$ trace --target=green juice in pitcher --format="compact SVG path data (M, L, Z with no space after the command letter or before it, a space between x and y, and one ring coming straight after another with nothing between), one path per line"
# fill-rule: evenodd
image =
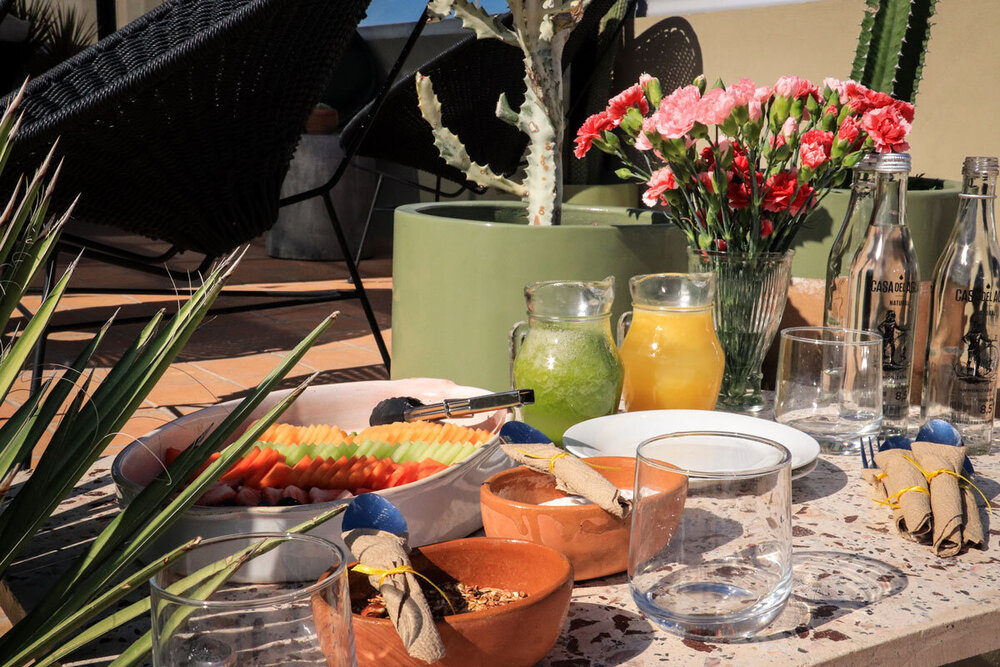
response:
M560 443L565 430L576 423L617 412L621 394L623 375L622 365L611 335L610 310L613 297L613 278L605 281L534 283L525 288L529 312L529 322L519 324L512 334L516 353L513 363L513 380L516 388L526 388L535 390L535 403L521 408L524 421L542 431L556 443Z

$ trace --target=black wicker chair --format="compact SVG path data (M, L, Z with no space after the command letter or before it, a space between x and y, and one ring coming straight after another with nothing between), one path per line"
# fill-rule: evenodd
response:
M64 233L62 246L108 262L168 275L183 284L188 274L178 275L161 265L182 250L205 254L201 268L268 229L277 219L280 186L308 115L370 0L169 0L151 12L29 83L22 107L24 118L12 160L5 170L7 180L36 166L55 139L66 162L53 205L55 211L68 205L78 192L83 193L73 217L114 227L172 244L171 250L156 256L139 255ZM350 298L360 299L387 368L389 356L350 253L345 251L354 291L293 293L294 301L277 299L264 307ZM237 290L228 294L260 297L274 294ZM0 183L0 191L12 189L10 181ZM334 217L334 226L343 245L343 235ZM10 96L0 102L0 110L10 104ZM246 305L217 311L246 310ZM142 292L173 293L167 289Z

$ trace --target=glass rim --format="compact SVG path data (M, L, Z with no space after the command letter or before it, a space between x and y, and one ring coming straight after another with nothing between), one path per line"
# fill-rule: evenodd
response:
M309 585L291 592L254 599L230 600L200 600L171 593L155 580L164 570L150 577L151 595L154 591L161 599L186 606L208 609L228 609L266 606L293 601L307 595L311 596L315 592L329 585L346 571L347 562L343 549L329 540L313 535L284 532L256 532L254 533L233 533L205 539L198 543L188 554L203 547L228 541L242 540L251 542L256 539L285 538L291 541L309 542L326 549L340 557L340 562L333 572Z
M629 278L629 287L643 279L654 277L671 278L681 278L689 280L699 280L714 281L716 278L716 273L709 271L697 271L693 272L664 272L641 274L634 275Z
M750 479L778 472L783 468L791 469L791 452L783 445L773 440L755 435L726 431L698 430L700 431L682 431L663 434L646 439L636 447L636 458L645 464L660 470L682 474L688 478L701 479L729 480ZM653 459L642 453L644 447L658 441L690 436L704 436L729 438L754 441L777 449L782 456L779 462L766 466L746 470L732 471L702 471L682 468L682 467Z
M780 338L792 340L798 342L810 343L820 345L833 345L864 346L878 344L882 342L883 337L878 333L870 330L836 327L814 326L789 327L780 331ZM856 340L830 340L819 338L812 338L798 334L805 331L814 332L829 332L836 331L855 336Z

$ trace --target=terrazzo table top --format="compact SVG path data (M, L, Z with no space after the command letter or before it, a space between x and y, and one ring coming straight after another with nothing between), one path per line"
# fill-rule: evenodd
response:
M552 667L665 664L698 665L894 665L910 667L941 664L1000 648L1000 523L987 524L990 540L987 551L970 550L952 559L936 558L928 547L903 541L890 523L890 511L876 506L860 474L860 462L854 458L822 455L814 472L793 482L794 589L790 601L781 616L754 641L726 644L683 640L653 627L639 612L632 601L623 574L576 585L568 617L559 641L542 664ZM69 565L118 510L107 458L92 466L71 497L58 508L50 525L9 573L9 584L28 607L57 573ZM104 664L149 627L147 622L134 624L92 645L68 664ZM976 483L991 501L1000 494L1000 454L976 457Z
M738 643L715 643L685 640L653 627L633 604L624 574L575 586L567 624L558 642L543 664L555 667L628 664L729 665L938 665L1000 648L1000 519L987 524L990 539L987 550L971 550L949 559L935 557L929 547L905 541L895 532L890 510L874 504L869 486L861 479L861 461L855 457L822 455L814 472L793 482L793 592L785 611L756 640ZM1000 454L975 457L976 484L993 503L1000 490Z

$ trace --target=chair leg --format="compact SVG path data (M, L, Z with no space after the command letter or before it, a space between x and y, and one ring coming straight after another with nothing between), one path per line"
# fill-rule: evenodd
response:
M335 234L344 256L344 260L365 314L377 346L387 371L390 372L390 356L359 274L345 235L332 203L329 191L322 193L322 198Z
M355 265L359 270L362 259L363 249L369 232L374 213L377 207L377 203L384 180L384 176L379 174L374 191L373 196L362 231L357 252L355 259Z
M31 394L37 392L41 386L47 337L49 332L47 326L41 333L35 348L30 387ZM41 301L46 299L54 286L55 282L58 258L58 251L54 250L46 264L46 270Z

